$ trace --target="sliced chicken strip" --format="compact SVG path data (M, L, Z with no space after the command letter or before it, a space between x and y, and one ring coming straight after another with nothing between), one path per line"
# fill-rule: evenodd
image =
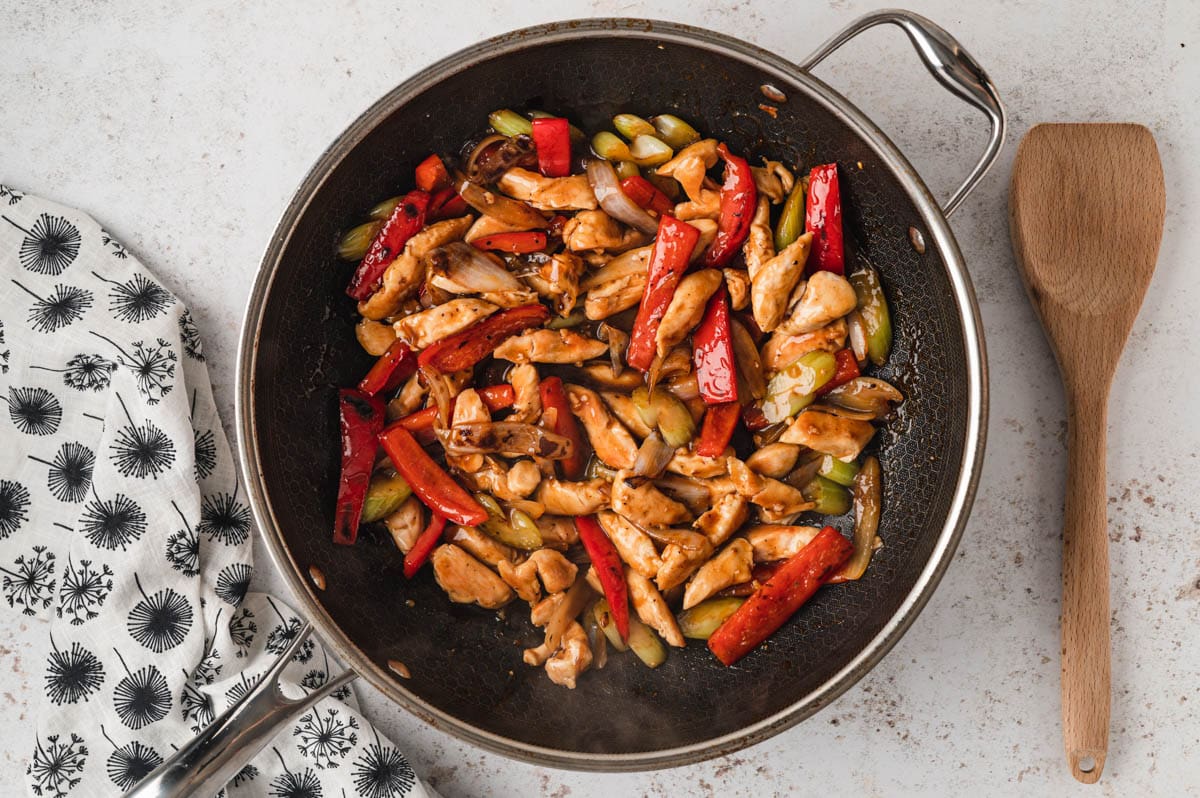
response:
M385 353L397 337L396 332L392 327L379 321L363 318L355 327L356 337L360 345L368 354L377 357Z
M656 578L656 583L660 591L668 591L682 584L711 556L713 549L712 545L707 545L700 550L695 550L682 547L675 544L670 544L664 548L662 555L663 563Z
M717 150L718 141L710 138L698 141L681 150L665 163L658 167L657 174L661 176L672 177L680 184L689 198L693 200L699 199L705 190L703 186L707 171L716 165L719 157Z
M676 647L684 647L685 641L674 616L659 591L651 581L641 574L632 570L626 570L626 579L631 602L640 620L653 629L670 645Z
M712 478L726 473L728 454L732 450L728 448L726 453L716 457L706 457L697 454L687 447L679 447L668 463L666 470L686 476L701 479Z
M500 177L497 185L501 191L511 197L523 201L540 210L547 211L589 210L597 207L598 203L586 175L577 175L555 178L544 177L536 172L517 167L509 170Z
M759 196L768 198L772 204L782 203L794 185L794 175L781 162L764 159L764 165L751 167L757 191Z
M763 264L752 277L751 294L751 307L755 321L764 332L770 332L780 325L787 311L789 298L803 275L812 239L811 233L805 233L782 251Z
M694 526L706 535L712 547L719 546L731 537L747 520L749 513L749 504L746 498L736 493L727 493L715 501L710 509L697 518Z
M384 519L384 521L395 544L401 552L406 553L412 548L424 527L423 506L415 496L410 496L398 509Z
M682 606L685 610L695 606L724 588L750 580L753 562L753 550L750 543L744 538L737 538L732 541L719 553L699 568L687 584L684 594Z
M535 519L537 525L542 536L544 546L560 550L564 550L578 542L578 533L574 525L573 518L546 513Z
M451 544L442 544L434 551L431 558L435 579L453 602L466 604L473 603L488 609L496 609L510 602L515 595L504 581L485 565L458 546Z
M544 505L548 514L571 516L589 515L607 507L610 501L611 483L605 479L597 479L581 482L562 481L552 478L542 479L536 495L537 500Z
M599 209L580 211L563 226L562 239L566 248L574 252L593 251L623 252L631 248L645 245L649 239L647 235L631 228L627 228Z
M518 551L502 543L475 527L464 527L457 525L450 525L445 537L446 541L460 547L482 562L494 568L498 567L501 562L514 563L520 559L521 555Z
M541 472L536 464L531 460L518 460L509 468L506 483L509 493L522 498L529 496L536 489L542 478Z
M811 332L794 335L776 330L762 347L762 366L768 374L777 372L808 352L819 351L835 352L845 347L848 331L847 322L841 317L829 324Z
M378 320L394 314L405 298L415 291L424 277L424 256L434 249L460 239L472 223L473 217L469 215L458 218L443 220L427 226L409 239L400 255L385 270L381 287L368 299L358 304L358 313L369 319Z
M497 305L476 298L456 298L426 310L405 317L395 322L393 336L403 339L408 346L415 350L421 350L440 340L463 330L498 310Z
M514 422L532 423L540 417L542 409L539 390L540 380L538 371L533 365L525 363L516 365L509 371L508 381L514 389L515 399L512 412L505 420Z
M648 578L655 578L662 563L652 539L643 531L622 516L610 511L604 511L597 514L597 519L607 535L616 548L621 558L630 568Z
M585 301L585 314L589 320L598 321L638 305L645 290L647 276L643 273L626 275L607 282L588 292Z
M612 414L596 392L578 385L568 384L565 388L572 412L584 427L589 440L598 458L611 468L620 469L631 469L635 464L638 447L630 434Z
M558 252L538 264L536 273L524 275L523 280L541 296L552 301L558 314L565 317L570 314L577 304L580 291L580 282L585 271L585 264L581 258L569 252Z
M653 482L647 479L633 476L626 470L620 470L612 482L612 508L639 526L646 527L659 526L664 527L691 522L692 517L685 506L667 497L654 486Z
M455 427L467 424L487 423L491 421L490 413L478 393L472 388L467 388L457 395L451 418L451 426ZM480 471L484 466L484 455L477 453L453 455L446 453L447 462L461 471L468 473L474 473Z
M810 408L802 411L780 437L780 442L798 444L846 461L856 458L874 434L876 428L869 422L835 415Z
M479 299L496 305L501 308L509 309L531 304L537 301L539 295L535 289L523 289L518 290L483 292L479 293Z
M762 521L767 523L780 522L786 523L795 518L799 513L812 509L816 504L806 499L801 491L781 481L769 478L763 478L763 487L749 498L752 503L760 507L759 516Z
M857 305L857 298L851 285L845 277L826 271L817 271L809 279L803 293L793 306L787 319L779 326L779 330L788 334L796 335L817 330L855 309ZM765 332L771 329L763 328Z
M530 554L526 560L517 565L507 560L501 560L496 563L500 576L517 594L522 599L532 604L537 602L541 596L543 588L549 594L565 591L575 580L578 568L557 551L550 549L538 549Z
M519 363L547 363L566 364L577 363L606 354L609 350L606 343L587 337L570 329L555 330L542 328L526 331L503 342L495 350L494 357Z
M736 311L741 310L749 305L751 294L751 282L747 270L732 268L726 268L722 270L729 296L730 307Z
M681 221L695 222L702 219L715 221L720 216L720 191L707 189L702 191L698 199L676 204L672 214Z
M762 475L777 479L781 479L791 472L799 457L802 447L792 444L776 442L760 448L751 454L745 461L746 466L755 472Z
M723 282L723 274L717 269L702 269L686 275L679 283L661 319L656 335L657 354L663 356L687 337L695 326L699 324L709 300Z
M556 684L572 689L576 688L576 680L592 664L592 653L583 627L576 621L572 621L563 635L560 649L545 662L544 668L550 680Z
M601 391L600 395L604 402L615 417L635 436L640 439L647 437L651 431L642 418L628 394L609 391Z
M421 384L419 374L413 374L404 384L397 396L388 403L388 419L391 420L408 415L421 409L428 391L426 387Z
M765 524L752 527L747 533L746 538L753 550L754 562L768 562L790 558L806 546L819 532L819 527L773 524Z
M510 225L494 217L483 214L476 219L463 236L463 240L469 243L477 239L500 233L517 232L523 232L528 228Z
M774 237L771 227L770 218L770 203L766 197L759 197L751 224L748 236L743 246L743 253L747 272L751 282L755 279L762 266L775 256Z

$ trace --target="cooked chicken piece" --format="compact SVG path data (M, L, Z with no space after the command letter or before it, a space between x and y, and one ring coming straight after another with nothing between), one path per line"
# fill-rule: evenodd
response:
M515 399L512 412L505 420L514 422L533 423L539 418L542 410L539 389L540 380L537 368L530 364L522 363L512 367L508 375L508 380L514 389Z
M456 427L467 424L487 423L491 421L490 413L477 392L472 388L467 388L457 395L451 417L451 426ZM484 465L484 456L479 453L458 454L454 455L446 453L447 462L462 471L468 473L474 473L482 469Z
M654 578L657 574L661 561L652 539L642 530L615 512L604 511L597 514L597 519L607 535L613 543L621 558L630 568L648 578Z
M690 262L695 262L712 243L715 239L719 227L715 220L706 218L681 219L686 221L701 233L690 257Z
M593 363L583 366L581 370L590 382L602 388L619 391L630 392L644 384L643 377L641 373L633 369L625 368L618 374L614 373L610 363Z
M577 252L598 250L620 252L646 244L648 236L635 229L625 228L601 209L580 211L563 226L562 239L567 249Z
M537 488L542 476L538 466L531 460L517 460L510 468L506 480L509 493L522 498L529 496Z
M874 426L869 422L835 415L810 408L802 411L780 437L780 442L798 444L846 461L856 458L875 432Z
M558 515L544 514L535 519L543 540L544 546L560 550L564 550L578 541L578 534L574 524L573 518Z
M690 477L701 479L705 479L718 476L726 473L728 456L733 451L727 448L726 453L716 457L707 457L699 455L686 446L677 448L675 453L667 465L668 471Z
M405 298L415 291L424 277L425 271L423 259L432 250L461 238L472 223L473 216L467 216L439 221L427 226L409 239L401 253L387 268L380 288L368 299L358 304L358 312L367 319L380 320L395 313Z
M509 196L527 203L535 208L546 211L594 210L598 204L586 175L582 174L556 178L544 177L536 172L517 167L509 170L502 175L497 184L500 190Z
M590 587L596 592L602 595L604 594L604 590L594 566L589 566L588 570L585 573L585 580Z
M530 610L530 620L533 625L537 627L544 627L551 619L561 603L565 598L565 593L559 592L547 596L532 606Z
M625 427L610 414L607 407L595 391L568 383L565 388L572 413L579 419L598 458L612 469L632 469L636 460L638 447Z
M483 292L479 292L479 299L491 303L501 308L508 309L519 307L537 302L538 294L536 290L523 288L518 290Z
M684 583L711 555L713 551L713 546L707 544L700 550L689 549L675 544L669 544L664 549L662 554L663 564L660 568L656 578L656 583L660 591L668 591Z
M469 243L481 238L500 233L519 232L524 232L528 228L510 225L492 216L482 214L473 223L463 236L463 240Z
M759 197L751 224L748 236L743 246L743 253L747 271L752 282L763 265L775 256L774 237L770 220L770 203L766 197Z
M687 337L695 326L699 324L709 300L723 282L723 274L717 269L702 269L686 275L679 283L661 319L656 335L657 354L663 356Z
M752 453L745 461L747 467L759 474L776 479L781 479L791 472L795 465L801 451L801 447L791 444L776 442L763 447Z
M772 524L765 524L752 527L747 533L746 538L753 550L753 558L755 562L768 562L790 558L806 546L819 532L819 527Z
M653 249L652 245L637 248L624 252L606 261L603 266L587 274L580 286L582 291L589 292L596 291L609 283L632 274L645 276Z
M809 279L803 293L791 309L789 317L779 327L780 331L794 335L817 330L855 309L857 301L853 288L845 277L826 271L817 271Z
M389 402L387 415L389 420L395 419L408 415L422 408L428 389L422 385L418 374L413 374L403 385L398 395Z
M630 600L640 620L656 631L670 646L681 647L685 646L685 641L674 616L668 607L660 592L648 578L634 570L626 570L626 578Z
M778 326L786 314L791 293L800 281L803 275L812 239L811 233L806 232L782 251L763 264L752 277L751 304L754 320L764 332L770 332Z
M844 318L840 318L827 325L811 332L793 335L776 330L762 348L762 364L767 373L777 372L808 352L820 350L833 353L845 347L848 331L848 326Z
M697 200L705 190L703 186L707 171L717 164L719 156L717 150L718 143L716 139L704 139L687 146L667 162L658 167L657 174L662 176L673 177L682 187L690 199Z
M722 551L699 568L688 583L684 593L682 606L685 610L695 606L724 588L750 580L753 561L753 551L750 543L745 538L735 538Z
M734 457L729 457L727 461L727 468L732 487L738 494L748 498L764 488L764 479L754 471L750 470L744 462Z
M746 498L736 493L726 493L714 502L712 507L701 515L695 522L695 527L704 533L712 546L719 546L732 536L745 522L749 513L749 505Z
M702 219L715 221L720 216L720 192L714 189L704 189L698 199L679 203L674 207L673 214L682 221L694 222Z
M364 318L355 327L356 336L363 349L369 354L377 357L383 355L396 339L396 332L387 324Z
M485 492L502 501L509 501L516 500L523 497L510 490L508 484L509 470L506 464L499 458L489 455L483 455L479 468L464 472L460 475L473 490Z
M423 311L405 317L395 322L393 337L400 337L412 349L421 350L468 327L498 310L496 305L479 299L469 298L456 298Z
M794 175L781 162L764 159L764 166L751 168L759 197L767 197L773 205L782 203L794 185Z
M589 668L593 659L584 628L576 621L572 621L563 636L560 649L545 662L545 671L552 682L570 689L575 689L577 677Z
M485 565L458 546L451 544L441 544L433 553L431 558L435 579L453 602L466 604L473 603L488 609L496 609L510 602L515 595L504 581Z
M747 270L732 268L726 268L722 270L729 296L730 307L736 311L741 310L749 305L751 293L751 282Z
M667 526L691 522L692 516L685 506L669 498L656 488L652 481L645 478L635 477L625 470L620 470L613 479L611 495L612 508L631 521L642 527Z
M610 500L611 484L608 480L599 478L581 482L562 481L552 478L545 478L541 482L536 495L537 500L544 505L547 513L558 515L574 516L589 515L607 507Z
M523 278L539 295L552 301L559 315L567 317L575 307L580 293L580 281L585 270L585 264L581 258L569 252L558 252L539 263L537 273L526 274Z
M406 553L412 548L420 534L424 530L423 505L415 496L410 496L398 509L386 517L384 521L395 544L401 552Z
M451 525L446 535L446 541L460 547L482 562L494 568L502 562L511 564L516 562L520 559L521 555L518 551L502 543L475 527L464 527L457 525Z
M519 363L551 363L564 364L577 363L606 354L609 350L605 343L588 337L569 329L556 330L541 328L526 331L501 343L494 352L494 357Z
M588 292L585 301L585 314L589 320L598 321L637 305L645 291L646 275L642 274L629 274L608 282Z
M763 488L750 497L751 502L759 507L759 518L766 523L787 523L800 513L813 508L815 503L807 500L799 489L778 480L763 477Z
M640 439L647 437L651 431L642 418L628 394L609 391L601 391L600 395L611 412L633 435Z
M510 561L503 559L496 563L501 578L517 593L518 597L532 604L539 600L543 587L548 595L564 591L574 583L578 568L557 551L550 549L538 549L530 554L526 560L518 565L513 565Z

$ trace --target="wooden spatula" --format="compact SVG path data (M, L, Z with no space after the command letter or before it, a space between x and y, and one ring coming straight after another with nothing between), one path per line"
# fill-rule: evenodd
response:
M1071 773L1083 783L1098 781L1106 759L1110 711L1109 577L1105 463L1107 400L1115 367L1154 270L1163 228L1165 201L1162 169L1154 139L1148 128L1132 124L1044 124L1029 130L1018 148L1011 184L1010 219L1014 251L1029 295L1038 312L1055 353L1065 386L1069 427L1069 457L1063 534L1062 661L1062 701L1064 742Z

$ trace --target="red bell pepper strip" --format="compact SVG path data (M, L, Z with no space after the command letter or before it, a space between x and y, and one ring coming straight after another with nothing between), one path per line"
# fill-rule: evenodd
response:
M493 250L516 254L522 254L540 251L545 249L547 244L547 234L539 231L528 231L526 232L517 232L499 233L475 239L471 243L477 248L483 250Z
M612 618L623 641L627 641L629 633L629 615L627 586L622 562L615 547L593 516L577 516L574 521L581 542L584 546L595 569L611 611Z
M487 512L478 502L429 456L408 430L398 424L392 424L379 435L379 440L397 472L407 481L415 494L430 509L463 526L477 526L488 519Z
M427 221L435 221L443 219L460 217L468 212L468 205L453 187L446 187L435 193L431 198L427 215Z
M852 348L843 348L835 353L836 367L833 377L815 391L815 396L823 395L861 375L857 361Z
M706 404L712 405L738 401L736 363L734 357L728 302L725 286L721 285L709 301L700 323L693 334L693 358L700 394Z
M415 540L412 547L405 556L403 569L405 578L412 579L428 559L442 537L447 519L436 511L432 511L430 523Z
M634 202L646 210L652 210L660 215L670 214L674 206L668 197L648 180L640 175L633 175L620 181L621 190Z
M815 167L811 170L806 210L806 228L813 236L808 263L810 271L824 270L844 275L844 251L842 213L837 167L836 162Z
M716 457L721 455L729 444L741 414L741 409L736 401L709 406L705 414L700 437L696 445L696 454L706 457Z
M734 256L748 236L757 201L757 191L752 171L746 159L731 154L725 144L720 143L717 150L725 162L724 182L720 192L720 213L716 238L705 254L705 266L716 268L724 267Z
M586 462L584 445L577 421L570 409L562 381L559 377L553 376L542 380L539 386L539 392L543 410L551 409L555 410L555 420L552 428L553 432L570 440L572 444L570 455L558 461L562 477L567 480L575 481L582 478Z
M570 174L571 155L570 134L570 126L567 118L545 117L532 120L532 137L536 148L539 172L545 177L564 177Z
M333 539L336 544L350 545L355 543L364 502L375 460L378 435L384 423L384 406L381 400L354 389L341 389L339 393L339 422L341 442L341 467Z
M403 417L394 422L411 432L421 443L432 442L433 438L431 434L437 419L437 406L431 406ZM489 411L494 412L511 407L515 402L515 391L510 384L499 384L477 389L478 394ZM452 396L449 411L452 416L457 398Z
M417 370L417 360L415 355L402 340L396 339L376 362L360 382L357 389L371 396L390 391L398 387Z
M708 647L724 665L732 665L765 640L785 623L853 554L853 545L834 528L827 525L801 550L783 563L771 578L746 600L709 638Z
M372 241L355 272L347 289L347 295L358 301L365 301L376 291L386 269L401 252L406 242L424 226L426 213L430 202L429 192L414 190L403 197Z
M626 354L627 361L630 366L644 372L650 368L656 352L656 334L662 318L689 263L691 255L699 238L698 229L671 216L663 216L660 221L649 264L646 288L641 300Z
M418 189L432 193L436 192L450 185L450 176L441 158L436 154L431 154L415 168L415 183Z
M527 329L540 326L550 318L550 311L543 305L535 303L496 313L464 330L435 343L421 352L418 358L419 365L431 367L442 373L450 373L470 368L489 355L506 339Z

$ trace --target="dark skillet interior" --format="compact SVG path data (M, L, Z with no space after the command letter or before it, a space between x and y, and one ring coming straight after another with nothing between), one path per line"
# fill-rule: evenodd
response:
M267 493L285 543L301 572L317 564L329 585L316 598L365 655L383 667L390 658L406 662L414 677L402 687L463 722L522 743L570 752L638 753L692 745L741 730L800 701L849 662L885 625L910 591L936 543L957 481L966 427L967 389L962 331L939 252L918 255L907 241L910 224L923 229L919 213L898 181L853 132L795 86L779 85L790 95L774 119L757 106L767 101L757 89L768 77L750 64L700 48L633 37L612 36L529 46L455 74L390 115L352 151L316 193L287 245L264 310L256 369L255 420ZM652 672L630 656L611 656L607 669L587 672L571 692L521 662L522 648L539 640L519 601L502 621L495 613L451 604L426 570L410 584L401 576L401 557L386 535L365 535L354 548L335 547L330 540L339 462L334 390L356 382L372 362L356 344L354 305L342 292L352 269L332 254L341 232L364 219L374 202L409 189L415 164L431 151L451 152L484 125L488 111L504 107L543 109L568 116L587 131L599 129L615 112L676 113L744 155L767 155L803 169L835 159L840 164L848 233L858 254L881 269L893 311L897 345L883 376L895 382L908 397L897 417L872 442L885 470L884 544L862 581L823 590L765 646L731 668L722 667L698 642L671 652L666 664ZM836 523L847 533L853 521L847 516Z

